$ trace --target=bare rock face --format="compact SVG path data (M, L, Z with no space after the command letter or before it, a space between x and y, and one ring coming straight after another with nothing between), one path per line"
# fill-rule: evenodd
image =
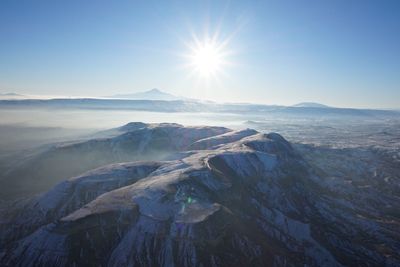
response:
M223 133L210 138L188 138L192 144L184 140L175 145L181 149L190 149L191 153L184 154L175 160L155 162L140 162L116 164L97 169L60 183L42 196L20 208L8 222L3 223L3 230L17 221L24 230L19 234L14 235L1 231L2 245L0 265L11 266L340 266L395 266L400 264L399 250L400 246L395 224L391 222L377 221L359 216L360 208L338 199L320 183L314 171L298 152L283 137L276 133L262 134L247 130L240 132Z
M225 145L228 143L231 143L239 140L245 137L253 135L257 133L257 131L251 129L247 129L245 130L233 131L218 135L201 139L195 142L189 146L189 149L194 150L201 150L217 148L218 146Z
M171 153L184 151L193 143L201 139L222 134L232 130L222 127L186 127L173 123L146 124L137 122L132 122L121 127L100 133L93 139L81 141L56 144L30 156L17 164L0 181L0 186L9 188L10 192L6 192L1 197L6 199L10 196L23 196L40 193L48 190L54 185L63 180L94 168L100 167L107 164L131 161L146 160L162 160ZM18 182L13 178L18 176Z
M93 200L100 195L109 191L131 184L148 175L162 165L162 162L134 162L130 163L122 163L114 164L99 168L71 178L60 183L51 190L25 205L16 208L9 214L5 214L4 219L0 222L1 236L1 242L6 243L10 240L14 240L24 236L30 233L40 226L50 223L63 217Z

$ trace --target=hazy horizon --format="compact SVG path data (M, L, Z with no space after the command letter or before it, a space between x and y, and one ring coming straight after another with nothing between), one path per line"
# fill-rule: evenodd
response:
M43 1L28 2L22 1L1 1L0 6L0 93L14 92L29 95L102 97L109 95L141 92L155 87L178 96L221 102L237 102L288 105L304 102L315 102L337 107L400 109L400 75L400 16L400 3L393 1L349 1L313 2L312 6L303 1L218 1L163 2L151 1L120 1L116 2L92 1L71 1L65 2Z
M151 100L149 99L145 99L119 98L115 96L122 95L131 95L149 92L154 89L160 90L163 93L169 94L169 91L161 90L157 88L153 88L145 91L126 92L124 93L117 93L114 95L107 96L85 95L37 95L21 94L17 92L0 92L0 100L12 100L35 99L45 100L54 99L82 99L86 98L91 99L108 99L131 100ZM325 103L310 101L297 102L289 104L283 104L260 102L239 102L221 101L209 99L202 99L188 98L183 95L172 95L182 99L176 99L179 100L208 101L220 104L246 104L280 106L295 106L301 104L315 104L327 107L328 108L339 108L362 109L391 110L400 110L400 107L380 107L362 106L358 107L348 106L336 106L326 105ZM169 101L167 100L163 100L159 99L162 101Z

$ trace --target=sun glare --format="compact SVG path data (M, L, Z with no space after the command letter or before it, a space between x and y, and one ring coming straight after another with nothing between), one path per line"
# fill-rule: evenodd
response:
M230 52L227 50L228 40L218 41L217 34L211 38L204 38L204 40L199 40L196 35L193 38L193 43L187 44L189 51L185 56L188 60L187 66L192 70L192 74L196 74L200 78L204 78L207 80L212 77L213 78L218 79L220 75L224 72L224 68L228 65L227 56Z
M205 42L194 49L192 57L192 64L196 71L201 75L206 76L214 75L219 71L222 66L223 62L223 56L221 52L216 45L210 42Z

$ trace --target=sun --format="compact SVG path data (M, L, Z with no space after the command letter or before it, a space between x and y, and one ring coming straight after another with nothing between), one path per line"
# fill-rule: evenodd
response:
M184 56L188 59L188 66L192 70L192 74L196 74L198 76L207 80L212 77L217 79L224 71L224 68L230 63L227 61L227 57L230 51L227 48L227 41L218 41L215 35L211 38L205 38L201 40L196 36L194 36L193 41L186 45L189 49L188 53Z
M223 64L223 55L218 46L210 41L206 41L198 45L193 51L191 56L192 64L196 72L197 72L203 76L207 76L214 75L219 71L220 71Z

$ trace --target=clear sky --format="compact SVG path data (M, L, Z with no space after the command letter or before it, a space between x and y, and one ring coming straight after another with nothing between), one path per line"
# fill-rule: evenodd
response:
M73 96L101 96L144 91L155 87L176 95L227 102L249 102L290 105L300 102L311 101L342 107L400 108L400 1L359 0L305 1L298 0L288 1L145 1L29 0L0 0L0 92L14 92L26 94ZM221 49L226 63L211 77L205 77L193 71L190 46L194 36L203 42L208 33L209 37L219 32L217 41L226 45Z

